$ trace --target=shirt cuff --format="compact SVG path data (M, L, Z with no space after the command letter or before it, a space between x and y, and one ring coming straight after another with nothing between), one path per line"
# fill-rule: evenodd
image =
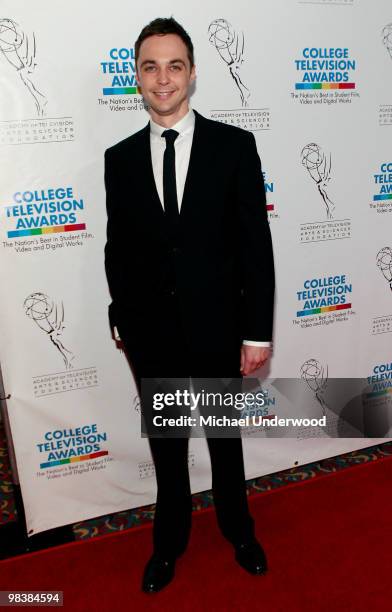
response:
M114 340L115 339L117 341L121 341L121 338L119 334L116 325L113 329Z

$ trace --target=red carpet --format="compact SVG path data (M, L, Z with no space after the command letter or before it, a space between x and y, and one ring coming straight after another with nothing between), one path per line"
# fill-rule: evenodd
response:
M140 592L141 571L150 554L151 532L149 525L0 562L0 590L64 590L64 608L73 612L134 610L235 611L258 609L268 612L377 611L390 609L392 593L392 572L391 553L392 529L391 513L392 501L392 458L385 458L302 483L298 483L255 496L250 501L252 512L256 520L258 535L267 553L270 569L266 576L251 576L235 564L231 547L222 538L217 530L214 512L209 510L194 515L192 537L189 549L177 564L176 579L158 595L146 595Z

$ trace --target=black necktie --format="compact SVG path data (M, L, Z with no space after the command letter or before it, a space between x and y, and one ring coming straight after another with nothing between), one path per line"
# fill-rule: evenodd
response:
M175 156L175 152L174 143L179 133L171 129L167 129L160 135L166 139L166 145L163 162L163 186L164 208L169 224L174 228L178 219L179 215L177 196L176 183Z

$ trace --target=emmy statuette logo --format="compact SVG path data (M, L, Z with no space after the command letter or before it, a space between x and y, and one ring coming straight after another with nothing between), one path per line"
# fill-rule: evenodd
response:
M324 153L320 146L314 143L310 143L303 148L301 152L301 163L307 170L310 176L316 184L320 195L324 203L326 210L327 219L332 219L334 216L335 205L328 195L327 190L328 184L331 178L331 155Z
M208 30L209 42L213 45L228 68L231 76L235 83L240 95L242 107L247 107L250 95L250 91L243 82L240 75L241 67L244 61L244 35L242 31L236 31L230 23L224 19L217 19L210 23Z
M391 58L392 58L392 23L389 23L383 28L382 33L382 41L388 52Z
M44 116L47 103L47 98L37 87L34 81L33 75L36 67L36 40L33 32L29 37L14 20L6 18L0 18L0 51L8 62L12 65L28 92L32 97L34 101L38 118Z
M72 362L75 356L71 351L65 347L62 340L63 332L65 327L64 322L64 307L62 302L57 304L48 296L41 292L37 292L29 295L25 300L23 305L26 315L35 322L40 329L47 334L50 340L61 355L67 370L73 368Z
M300 369L300 373L301 377L306 383L309 388L313 393L315 398L321 407L323 416L326 416L326 409L328 407L323 396L325 390L328 382L328 367L324 368L318 360L312 358L303 363Z
M380 250L377 254L376 258L376 262L378 267L381 271L384 277L389 284L390 288L392 292L392 247L386 246Z

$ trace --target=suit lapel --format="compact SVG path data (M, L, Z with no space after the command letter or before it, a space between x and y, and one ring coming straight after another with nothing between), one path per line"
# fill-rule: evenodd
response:
M151 212L157 215L162 221L164 218L164 212L156 186L152 163L150 136L150 123L142 130L139 157L143 162L143 166L141 169L141 174L138 178L141 182L143 186L143 190L146 194L146 196L143 200L143 205L147 205L151 207Z
M184 189L183 197L181 205L180 216L182 224L192 208L192 204L197 200L197 195L200 191L203 181L202 172L203 168L208 168L208 155L209 151L208 140L208 131L205 124L206 120L195 110L195 125L188 169Z

